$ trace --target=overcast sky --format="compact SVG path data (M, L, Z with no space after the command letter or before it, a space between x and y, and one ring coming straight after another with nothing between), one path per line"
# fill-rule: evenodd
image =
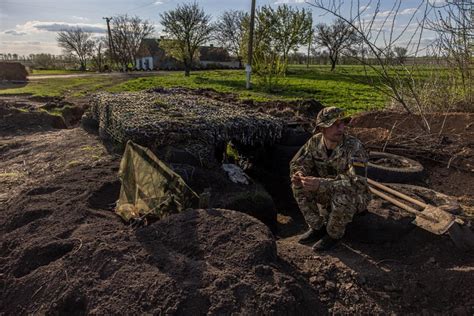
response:
M161 29L159 14L174 8L180 3L191 1L165 0L0 0L0 53L16 53L20 55L27 55L31 53L42 53L61 54L61 50L56 43L56 35L58 31L69 26L79 26L96 34L96 36L105 35L106 25L103 18L121 14L136 15L155 24L155 36L161 35ZM251 0L197 0L196 2L216 19L224 10L250 10ZM315 23L323 22L330 23L334 18L315 9L303 0L257 0L257 6L270 5L275 7L282 3L286 3L296 7L312 9ZM398 30L406 25L411 14L419 4L421 0L403 0L400 9L400 15L396 18ZM380 21L387 14L393 5L393 1L383 0L380 10ZM415 28L416 21L412 21L412 25L402 36L400 42L407 41ZM424 43L432 40L433 34L428 32L424 34ZM374 8L368 7L366 14L370 15ZM368 2L360 0L362 6ZM429 0L439 2L441 0Z

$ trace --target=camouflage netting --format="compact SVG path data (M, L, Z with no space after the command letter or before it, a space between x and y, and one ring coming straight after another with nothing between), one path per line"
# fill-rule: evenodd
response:
M257 111L247 106L219 101L194 93L190 90L180 89L161 89L157 91L112 94L108 93L99 93L92 98L90 114L94 120L98 121L100 134L104 137L109 137L118 142L124 144L129 140L148 147L154 151L164 146L171 146L185 149L202 162L213 161L215 147L219 144L232 140L244 145L257 146L266 144L271 145L280 139L284 125L281 119Z

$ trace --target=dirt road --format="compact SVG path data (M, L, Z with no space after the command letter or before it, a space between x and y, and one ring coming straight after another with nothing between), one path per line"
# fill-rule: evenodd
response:
M125 77L131 78L151 76L164 75L168 72L162 71L137 71L135 72L129 72L125 73L121 72L101 73L88 73L68 74L46 75L33 75L27 76L28 80L38 80L58 78L67 78L90 77Z

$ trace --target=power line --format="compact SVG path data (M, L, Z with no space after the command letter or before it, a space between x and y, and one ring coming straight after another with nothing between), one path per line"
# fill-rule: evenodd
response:
M156 0L152 2L141 6L139 6L135 8L127 10L127 12L133 11L146 7L153 5L156 3Z

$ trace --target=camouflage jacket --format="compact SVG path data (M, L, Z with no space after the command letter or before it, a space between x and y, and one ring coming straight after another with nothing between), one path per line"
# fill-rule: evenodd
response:
M328 157L322 134L319 133L312 136L303 147L299 150L290 163L290 171L291 175L300 170L306 176L313 176L321 178L318 192L323 193L327 191L332 185L351 186L356 186L364 191L368 190L366 177L357 175L355 171L355 167L359 167L366 176L366 171L368 159L368 155L363 145L357 138L348 135L344 135L343 141L334 149L329 157Z

